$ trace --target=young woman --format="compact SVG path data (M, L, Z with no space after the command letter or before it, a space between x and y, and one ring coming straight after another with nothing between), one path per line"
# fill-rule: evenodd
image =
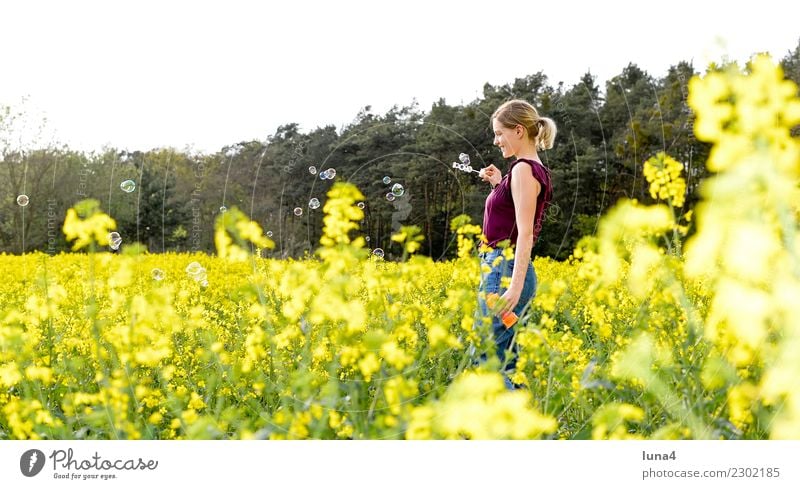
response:
M512 311L519 317L536 293L537 281L531 258L532 250L541 230L543 215L551 200L552 190L549 170L541 163L537 151L552 148L557 128L552 119L541 117L532 105L522 100L511 100L501 105L491 117L495 145L500 148L503 158L514 158L505 175L493 164L481 170L481 178L492 185L492 190L486 200L483 227L483 232L492 250L481 255L481 281L479 299L480 312L491 319L496 348L508 388L514 387L508 378L516 363L516 347L512 346L515 332L514 326L506 327L500 318ZM501 294L495 314L485 301L488 294ZM503 248L497 247L506 240L513 248L513 259L504 258ZM506 287L502 277L510 277L510 284Z

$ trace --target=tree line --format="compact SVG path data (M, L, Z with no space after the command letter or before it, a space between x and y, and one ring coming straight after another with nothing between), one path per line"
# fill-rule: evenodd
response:
M564 259L581 236L593 232L600 216L622 196L652 202L642 172L643 161L663 150L684 164L687 186L686 211L698 201L697 186L708 175L704 165L710 146L693 138L693 116L687 105L688 82L697 72L691 62L673 64L662 77L655 77L632 63L600 87L589 72L573 86L551 85L542 71L498 86L485 83L481 97L455 106L440 98L426 111L414 103L377 114L368 106L360 110L352 122L340 129L330 125L303 133L295 122L283 125L263 141L245 141L227 146L213 154L192 153L169 148L128 152L109 148L101 152L86 153L61 146L22 148L14 144L14 114L10 107L0 107L0 252L18 253L38 250L53 254L70 249L61 232L65 211L80 199L95 198L116 221L124 244L141 243L151 252L184 251L213 252L213 222L224 209L236 206L262 225L277 244L270 257L298 257L315 249L322 230L322 210L331 181L348 180L365 194L363 232L372 248L384 248L388 259L401 251L390 242L390 235L402 225L418 225L426 239L421 252L438 259L455 254L455 239L448 223L456 215L467 214L480 224L489 187L475 176L451 167L466 152L474 169L490 164L508 168L493 144L489 117L498 105L514 97L530 101L542 115L555 119L559 131L554 148L539 155L552 172L554 199L534 253ZM800 84L800 44L780 61L786 77ZM136 187L130 194L119 187L124 180L134 180ZM404 193L390 201L387 196L398 182ZM308 205L313 197L323 204L315 210ZM18 204L20 194L30 198L26 206ZM335 168L334 180L321 178Z

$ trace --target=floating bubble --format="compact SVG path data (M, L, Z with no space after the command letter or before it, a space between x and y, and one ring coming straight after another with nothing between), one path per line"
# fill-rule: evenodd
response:
M462 163L466 165L470 165L470 158L468 154L464 153L460 153L459 155L459 159Z
M296 207L293 212L297 216L302 216L303 212L302 208L298 207Z
M395 183L391 188L391 192L395 197L399 197L403 195L405 191L404 187L399 183Z
M320 201L316 198L312 198L311 200L310 198L309 205L308 203L310 209L314 210L320 207Z
M118 232L111 232L108 237L109 239L109 245L112 250L118 250L122 242L122 239Z
M363 209L365 208L365 203L363 202L358 202L357 204L358 208Z
M135 181L131 180L124 180L120 185L120 189L126 193L130 193L134 191L136 187Z
M273 236L273 232L271 231L267 231L266 235L271 238Z
M308 169L310 174L313 175L315 175L317 172L317 170L315 166L310 166Z
M223 205L219 209L220 213L223 213L227 212L227 207Z
M319 176L321 180L325 180L328 179L328 175L327 170L319 173Z
M151 272L152 278L157 281L162 281L165 277L165 272L162 270L158 268L154 268Z
M195 261L190 263L185 270L190 278L205 288L208 284L207 277L207 271L200 263Z
M372 255L382 259L384 258L384 250L381 249L381 248L377 248L373 250Z
M22 194L17 197L16 201L19 206L24 207L28 205L29 203L29 198L26 194Z
M371 238L368 236L366 236L365 239L366 242L369 242Z
M389 176L385 176L383 179L383 183L387 185L391 183L392 180L391 179Z
M385 197L387 201L391 202L395 200L396 196L391 192L388 192Z
M189 276L194 276L205 270L203 266L198 262L194 261L187 265L186 269L185 270Z

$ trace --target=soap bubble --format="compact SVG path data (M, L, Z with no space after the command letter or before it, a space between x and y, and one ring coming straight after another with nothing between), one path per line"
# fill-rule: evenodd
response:
M267 231L266 235L271 238L273 236L273 232L271 231Z
M204 270L204 269L200 263L196 261L194 261L187 265L188 266L184 269L190 276L198 274L200 271Z
M385 197L387 201L391 202L395 200L396 196L391 192L388 192Z
M325 171L321 171L319 174L319 176L321 180L325 180L328 179L328 175L327 170Z
M395 183L391 188L391 192L395 197L399 197L403 195L405 191L403 186L399 183Z
M118 232L111 232L108 237L109 239L109 244L112 250L118 250L122 242L122 239Z
M223 213L227 212L227 207L223 205L219 209L220 213Z
M135 182L132 180L124 180L120 185L121 190L127 193L131 193L135 190L136 186Z
M16 201L18 205L24 207L28 205L29 203L29 198L26 194L22 194L17 197Z
M317 172L317 170L315 166L310 166L308 169L310 174L313 175L315 175Z
M157 281L162 281L165 277L165 272L162 270L158 268L154 268L151 272L152 278Z
M387 185L391 183L392 180L391 179L389 176L385 176L383 179L383 183Z
M203 288L208 287L207 272L205 268L201 267L200 271L198 273L190 277Z
M371 238L368 236L366 236L365 239L366 242L369 242Z
M335 178L336 174L336 170L333 168L329 168L327 171L326 169L327 177L325 178L333 180Z
M190 278L191 278L203 287L208 287L207 274L207 270L199 263L195 261L190 263L185 270Z
M382 259L384 258L384 250L381 249L381 248L377 248L373 250L372 255Z
M302 216L303 212L302 208L298 207L296 207L293 212L297 216Z
M363 202L358 202L357 206L359 207L357 208L364 209L365 207L365 203Z
M459 159L462 163L466 165L470 165L470 158L468 154L464 153L460 153L459 158Z
M309 208L313 209L314 210L320 207L320 201L316 198L312 198L309 202Z

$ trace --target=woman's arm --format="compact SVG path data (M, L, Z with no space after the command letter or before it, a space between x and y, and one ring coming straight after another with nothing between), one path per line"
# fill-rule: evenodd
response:
M533 242L534 219L538 195L541 190L541 185L534 177L528 164L518 164L512 169L511 190L515 208L515 216L518 235L515 252L515 263L509 289L503 294L504 304L499 313L501 315L512 310L517 304L521 295L525 280L525 276L529 264Z

